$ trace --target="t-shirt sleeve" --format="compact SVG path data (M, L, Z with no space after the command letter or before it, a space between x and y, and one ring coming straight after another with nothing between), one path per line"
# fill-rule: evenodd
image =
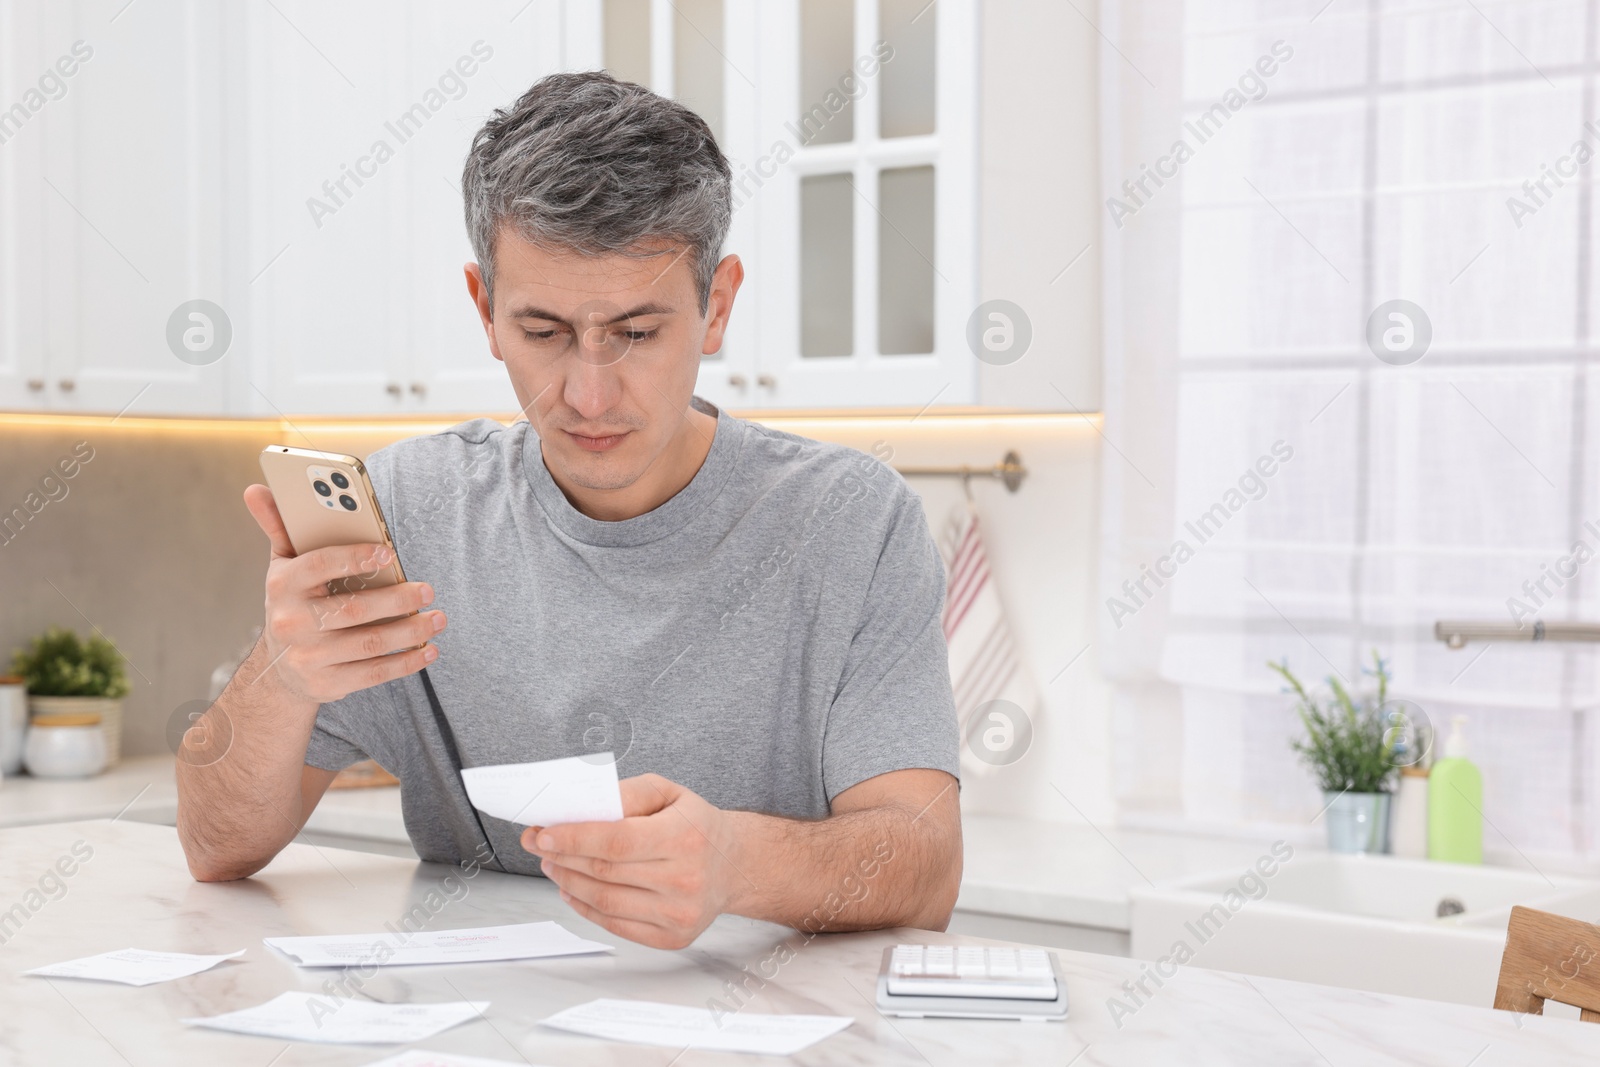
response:
M848 654L839 690L830 708L823 746L823 780L830 804L839 793L876 775L904 769L938 769L959 777L958 731L942 621L946 573L927 525L919 499L907 494L892 517Z
M385 686L353 692L338 700L321 705L308 743L304 763L328 771L338 771L369 758L369 754L357 739L360 734L359 724L374 722L379 709L374 705L384 700Z

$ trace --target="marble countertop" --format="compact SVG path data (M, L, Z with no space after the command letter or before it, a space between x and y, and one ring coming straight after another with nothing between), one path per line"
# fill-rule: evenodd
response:
M151 820L176 811L177 796L174 773L175 758L168 756L142 756L122 759L116 766L94 777L70 779L41 779L26 775L10 776L0 782L0 828L130 815L148 816Z
M137 821L172 824L176 819L177 799L173 756L131 756L100 775L82 779L40 779L25 775L5 779L0 785L0 828L122 816ZM306 830L336 836L365 838L395 844L410 845L401 814L398 786L329 790L308 821Z
M1271 841L1251 841L963 814L964 870L958 905L963 910L1121 931L1130 930L1130 888L1216 871L1244 870L1269 850Z
M964 815L965 869L958 907L965 911L1123 931L1129 930L1129 887L1220 870L1243 869L1262 855L1270 843L1025 820L996 816ZM0 783L0 827L111 817L121 812L139 821L172 823L176 814L176 793L171 756L131 757L101 776L82 780L50 781L21 777ZM307 823L307 831L409 845L401 813L398 786L329 791Z
M849 1015L854 1025L793 1058L799 1064L962 1065L983 1063L1109 1065L1437 1064L1443 1067L1593 1063L1600 1055L1600 1026L1184 967L1118 1021L1108 1006L1149 965L1113 957L1059 950L1071 1005L1068 1021L1057 1023L886 1019L871 1004L881 948L902 939L947 944L981 943L979 939L918 931L825 935L806 943L794 930L725 916L687 950L666 953L625 942L575 916L544 880L481 871L472 880L445 882L455 869L365 853L292 845L254 879L226 884L197 884L188 875L174 830L125 819L18 827L0 831L0 941L0 1061L24 1063L367 1064L394 1048L307 1045L186 1028L176 1020L257 1005L286 990L321 992L330 972L300 969L260 943L264 936L378 931L418 906L431 913L428 930L554 919L581 935L616 945L613 955L552 960L379 969L358 994L381 1001L489 1000L484 1017L423 1042L421 1047L531 1064L772 1064L776 1059L622 1045L541 1028L545 1016L599 996L650 999L700 1007L787 941L794 954L753 996L749 1010ZM211 954L246 949L241 959L188 978L141 988L103 983L21 977L28 968L127 946ZM75 847L93 854L57 886L44 876Z

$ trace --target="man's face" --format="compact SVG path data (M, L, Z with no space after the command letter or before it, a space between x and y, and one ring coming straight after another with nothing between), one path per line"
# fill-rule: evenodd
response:
M543 248L505 229L496 242L493 305L490 309L477 264L467 264L468 288L477 304L495 356L505 362L520 404L540 436L544 462L562 486L597 491L624 490L686 451L686 435L701 433L687 415L701 356L718 350L742 271L735 256L719 264L707 312L701 313L692 268L693 251L677 245L648 246L649 256L597 255Z

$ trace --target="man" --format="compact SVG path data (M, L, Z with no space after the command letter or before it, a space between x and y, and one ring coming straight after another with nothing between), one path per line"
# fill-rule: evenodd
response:
M400 778L407 831L424 860L477 860L553 880L574 910L622 937L665 949L686 946L722 912L818 930L947 925L961 875L956 724L941 619L945 576L917 497L877 459L737 420L692 395L701 355L718 352L744 272L737 256L720 257L731 212L728 165L704 122L682 106L598 72L549 76L491 119L473 141L462 184L475 259L464 270L493 355L505 363L527 421L478 420L378 451L367 463L410 582L330 597L326 583L386 561L382 546L360 545L294 554L269 490L251 485L244 500L271 543L263 636L188 744L200 758L179 759L179 830L193 875L202 881L249 877L301 830L337 770L370 756ZM472 811L458 768L609 752L617 759L625 819L526 829ZM225 735L231 748L213 763L203 752Z

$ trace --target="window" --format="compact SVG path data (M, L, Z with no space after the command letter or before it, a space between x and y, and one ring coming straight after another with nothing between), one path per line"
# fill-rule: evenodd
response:
M1102 627L1106 665L1119 684L1123 806L1199 824L1273 823L1306 831L1322 800L1287 746L1302 731L1264 663L1286 657L1302 676L1340 675L1354 684L1374 647L1392 661L1397 695L1417 702L1442 736L1455 714L1467 714L1473 759L1485 769L1485 849L1512 864L1592 858L1600 848L1596 771L1600 679L1592 646L1481 645L1452 653L1431 634L1438 618L1513 619L1517 601L1544 619L1600 619L1600 574L1572 560L1578 541L1600 551L1590 520L1600 519L1600 421L1593 378L1595 91L1595 0L1271 6L1190 0L1181 22L1139 22L1129 3L1103 28L1121 51L1104 54L1106 237L1116 265L1108 282L1108 390L1107 523ZM1412 304L1393 348L1381 343L1395 300Z

